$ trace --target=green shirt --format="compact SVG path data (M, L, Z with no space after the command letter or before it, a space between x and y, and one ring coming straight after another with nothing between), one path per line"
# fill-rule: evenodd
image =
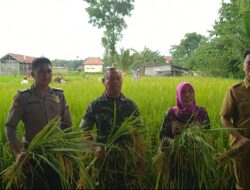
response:
M113 127L118 127L128 118L132 115L132 117L136 117L140 115L139 112L137 105L131 100L126 97L122 94L119 98L115 99L107 97L105 93L102 96L96 99L90 103L83 117L84 122L80 127L85 130L90 130L92 129L94 125L96 125L97 131L97 140L95 141L105 143L110 132Z

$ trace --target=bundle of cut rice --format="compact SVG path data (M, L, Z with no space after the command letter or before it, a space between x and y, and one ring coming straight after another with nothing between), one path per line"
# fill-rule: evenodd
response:
M209 129L205 129L200 126L185 126L177 136L171 141L170 145L162 148L162 150L157 153L154 158L154 163L158 176L156 184L156 188L186 189L195 189L199 188L208 189L214 189L218 187L224 187L227 183L221 174L220 170L218 166L218 162L213 157L217 150L214 147L212 143L212 137L209 133Z
M1 173L6 189L26 188L25 185L25 180L27 177L27 173L34 175L36 175L37 170L43 171L44 164L50 166L60 176L61 186L64 189L79 188L94 188L94 183L91 177L87 174L85 170L84 155L92 150L90 148L93 142L89 142L84 138L88 135L81 131L74 131L60 130L58 127L59 122L52 121L41 130L35 137L30 144L26 152L25 157L21 165L15 162L3 171Z

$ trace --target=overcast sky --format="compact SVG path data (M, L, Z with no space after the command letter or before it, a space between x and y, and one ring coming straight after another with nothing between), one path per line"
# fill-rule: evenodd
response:
M14 53L32 56L46 56L51 59L66 59L70 60L75 59L84 59L89 56L102 57L104 50L101 44L101 39L103 31L94 27L88 23L89 18L85 9L88 4L81 0L0 0L0 55L1 57L8 53ZM118 42L118 48L132 48L141 51L146 47L154 51L158 51L163 55L169 55L169 50L172 45L178 45L186 33L195 32L208 36L207 31L212 29L216 19L218 19L218 11L221 6L221 0L135 0L134 7L131 17L125 18L128 25L127 29L123 30L123 38L121 42Z

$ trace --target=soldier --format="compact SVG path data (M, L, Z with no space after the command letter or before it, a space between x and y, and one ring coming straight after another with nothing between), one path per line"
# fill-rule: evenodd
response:
M233 160L235 176L236 176L236 189L250 189L250 182L249 178L250 172L250 121L250 64L250 50L246 50L244 56L244 60L243 67L245 74L245 79L229 88L224 98L223 104L221 108L221 121L224 127L232 128L239 128L242 130L230 130L230 143L232 148L239 148L240 154Z
M29 144L32 140L43 128L47 123L53 119L57 118L61 118L60 125L61 129L72 128L72 124L68 106L64 97L63 90L51 88L49 87L52 77L52 66L51 62L48 58L42 57L33 60L32 65L32 70L31 74L34 79L34 83L30 89L23 90L16 95L14 99L13 104L9 113L7 121L5 125L6 134L8 142L14 153L17 163L21 164L25 154L25 150L22 150L20 146L18 141L16 129L19 121L21 120L24 124L24 129L25 131L23 140L24 148L28 149L27 148ZM34 181L33 188L42 188L41 182L37 181L39 179L31 179ZM43 174L49 178L52 176L56 176L52 172ZM50 179L56 183L60 184L59 178L57 179ZM31 184L28 185L32 188Z
M131 100L124 96L121 91L122 85L122 77L121 73L114 68L109 68L103 77L102 81L105 87L105 91L102 96L96 99L90 103L84 115L81 123L79 127L83 129L88 131L92 129L95 124L97 129L97 134L96 141L99 143L106 143L109 134L114 126L118 127L128 118L133 114L134 118L139 117L139 113L137 105ZM110 179L105 181L105 188L124 188L124 183L115 179ZM104 160L105 156L105 151L103 146L96 147L96 155L100 160ZM95 139L91 136L90 136L91 140Z

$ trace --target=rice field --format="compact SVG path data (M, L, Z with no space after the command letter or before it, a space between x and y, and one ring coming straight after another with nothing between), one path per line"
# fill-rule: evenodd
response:
M124 95L130 98L138 105L146 130L145 134L143 134L144 142L146 149L147 163L146 170L151 172L146 172L147 176L147 188L155 188L157 179L155 178L157 177L152 169L152 159L159 147L159 133L164 115L168 108L175 105L175 91L179 82L187 81L193 84L196 91L196 103L201 106L205 107L209 115L212 129L216 129L221 128L220 117L219 112L225 93L229 86L237 82L236 80L219 78L207 78L199 77L195 78L187 77L147 77L143 76L139 81L133 81L132 76L128 75L124 77L123 90ZM51 87L59 88L63 88L70 109L73 125L77 129L89 102L101 95L104 89L99 75L90 75L88 78L80 75L63 76L68 82L65 84L57 84L52 82ZM6 154L7 144L4 129L4 124L7 118L8 112L11 106L13 98L17 91L23 89L28 88L32 82L31 78L28 85L22 85L21 82L22 78L20 77L0 76L0 103L1 101L0 121L2 128L0 131L0 145L0 160L2 159L0 166L0 171L3 170L15 160L11 154ZM227 132L221 131L215 131L213 136L215 145L227 149L227 143L228 136ZM228 181L228 186L232 188L232 181ZM19 133L22 134L22 127L19 127ZM21 122L19 125L22 126Z

